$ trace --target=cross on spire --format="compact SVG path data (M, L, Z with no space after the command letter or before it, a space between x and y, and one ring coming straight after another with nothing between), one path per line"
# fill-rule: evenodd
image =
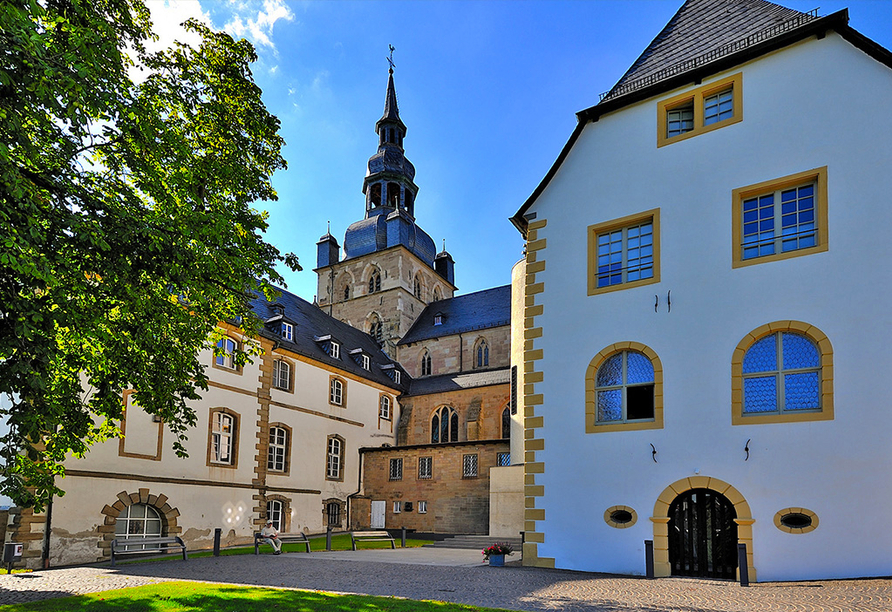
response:
M389 45L389 50L390 52L389 57L386 58L389 64L389 73L393 75L393 70L395 66L395 64L393 61L393 52L395 51L395 47L393 45Z

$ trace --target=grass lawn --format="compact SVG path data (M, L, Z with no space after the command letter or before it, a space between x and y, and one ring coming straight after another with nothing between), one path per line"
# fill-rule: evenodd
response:
M130 612L196 612L200 611L219 612L389 612L499 612L494 609L440 602L423 602L393 598L356 595L337 595L320 592L287 590L189 582L168 582L158 584L8 606L0 606L2 612L115 612L123 610Z
M352 550L352 541L349 533L332 535L332 551L338 551ZM221 556L230 555L253 554L253 545L245 547L225 549L220 551ZM317 537L310 537L311 551L326 551L326 539L324 535ZM358 549L390 548L390 542L366 542L358 544ZM284 543L282 552L306 552L305 544L296 543ZM406 538L406 548L422 546L431 542L427 540L421 540ZM202 551L194 553L190 552L188 557L205 557L212 556L212 551ZM260 554L272 554L272 548L268 545L260 544ZM395 538L397 548L400 548L400 538Z

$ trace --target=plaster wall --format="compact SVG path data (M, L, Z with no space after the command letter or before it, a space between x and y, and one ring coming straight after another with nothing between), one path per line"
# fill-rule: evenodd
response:
M544 449L535 453L545 472L534 477L544 494L526 500L545 512L535 527L543 536L537 552L562 568L633 574L644 572L643 541L654 537L653 512L657 498L670 483L694 475L716 477L734 486L750 504L753 520L752 558L760 581L888 575L892 569L887 553L892 543L885 512L890 505L888 433L892 426L889 398L880 381L892 370L889 347L891 274L884 264L892 254L887 228L892 226L892 209L889 205L892 120L885 102L892 96L891 71L831 32L822 40L811 39L703 81L704 85L739 71L743 73L743 122L657 149L657 98L602 117L586 127L568 157L530 211L548 224L537 234L548 246L537 255L548 264L536 279L546 290L534 300L545 307L535 324L544 331L532 346L543 351L544 381L534 385L545 401L534 413L545 418L543 427L527 433L544 440ZM731 421L731 355L739 341L762 324L784 320L804 321L825 332L833 346L835 418L831 421L732 426ZM829 251L732 269L732 189L824 166L828 167ZM641 342L657 353L664 368L664 426L660 430L585 433L585 373L591 359L600 349L625 341ZM587 226L660 208L661 276L658 284L587 296ZM819 528L807 534L788 534L774 527L774 513L789 507L807 508L819 515ZM629 529L613 529L600 518L606 508L621 504L636 509L640 519ZM671 313L665 306L671 290Z

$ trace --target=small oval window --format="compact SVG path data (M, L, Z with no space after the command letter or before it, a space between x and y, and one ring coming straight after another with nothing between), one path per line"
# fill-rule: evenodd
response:
M810 527L813 523L812 517L802 513L789 513L782 516L780 519L781 524L789 528L800 529Z
M610 519L614 522L618 524L625 524L631 522L633 518L632 514L626 510L616 510L610 514Z

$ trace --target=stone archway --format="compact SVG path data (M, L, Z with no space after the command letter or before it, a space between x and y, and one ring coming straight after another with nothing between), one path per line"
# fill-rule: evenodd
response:
M741 493L730 484L718 479L705 476L695 476L676 481L663 490L656 501L651 519L654 530L654 572L656 577L667 577L671 575L671 567L669 559L669 512L672 502L680 495L693 489L708 489L716 492L727 498L733 506L737 516L734 522L737 526L738 536L738 543L744 543L747 547L747 561L749 580L754 582L758 580L753 561L753 541L752 526L755 521L752 517L751 508Z
M145 504L154 508L160 515L162 522L162 535L171 536L180 534L182 529L177 523L177 518L180 514L177 508L169 506L167 495L161 494L151 494L149 488L141 488L135 493L128 493L124 491L118 493L117 500L111 506L107 505L100 512L105 516L103 525L98 528L103 538L96 544L102 551L103 558L110 558L111 543L115 538L115 526L119 515L128 507L135 504Z

